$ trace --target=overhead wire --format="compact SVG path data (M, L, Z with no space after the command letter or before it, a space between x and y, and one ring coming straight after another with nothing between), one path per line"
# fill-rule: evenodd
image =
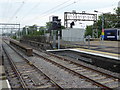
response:
M3 19L4 21L4 17L6 22L9 18L7 17L9 16L7 16L10 9L10 0L8 0L4 3L6 3L5 8L5 13L3 13ZM4 25L3 28L7 27L7 25Z
M53 10L51 11L53 12L49 11L49 13L46 13L41 16L38 16L30 20L27 21L39 20L35 18L39 18L39 19L49 15L50 14L57 12L63 9L72 5L76 3L75 1L67 5L57 9Z
M7 20L8 16L7 18L8 13L9 9L10 9L9 6L10 0L8 0L6 4L6 12L4 16L4 18L5 16Z
M54 7L42 13L41 12L42 16L44 16L45 13L45 15L53 10L58 8L63 5L71 1L72 0L68 0L64 2L58 5L57 5ZM41 15L39 15L37 16L30 20L34 20L32 19L39 17ZM23 19L22 17L21 21ZM26 16L25 15L25 17L26 17Z
M79 0L75 1L67 5L60 8L58 8L60 6L67 3L68 2L72 0L69 0L62 3L61 4L48 10L49 10L41 14L45 14L45 15L42 15L42 16L46 16L46 14L53 13L53 12L56 12L60 10L70 6L73 4L77 3L77 1L79 1ZM57 7L58 9L56 9ZM56 10L54 10L55 8ZM53 11L52 10L53 10ZM52 12L51 11L52 11ZM49 12L49 13L48 12Z
M22 4L18 7L13 15L9 20L8 22L12 21L13 19L21 9L25 3L26 2L22 1Z
M8 6L7 3L9 3L9 0L8 0L4 2L3 1L3 6L1 3L1 7L2 6L6 9L4 10L3 10L2 14L2 18L6 17L7 17ZM4 6L4 4L5 4L5 5ZM6 19L7 18L5 18L5 19Z
M63 7L59 8L58 9L51 12L41 17L44 17L48 15L49 14L51 14L55 12L59 12L58 11L70 6L76 3L77 2L74 2L70 4Z
M20 19L23 20L27 15L28 17L28 14L32 12L34 9L35 8L39 6L40 4L40 2L36 4L24 15L25 16Z
M55 9L62 5L63 5L69 2L70 1L72 0L68 0L64 2L48 10L42 13L42 14L46 14L46 13L50 12L50 11Z

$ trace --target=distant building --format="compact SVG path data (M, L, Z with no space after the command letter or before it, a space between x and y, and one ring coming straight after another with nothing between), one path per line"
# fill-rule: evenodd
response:
M118 3L118 7L120 8L120 0Z

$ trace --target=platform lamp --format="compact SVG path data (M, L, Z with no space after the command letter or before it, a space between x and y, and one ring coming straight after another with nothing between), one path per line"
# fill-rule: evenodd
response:
M104 14L105 13L101 12L94 10L94 12L98 13L102 13L102 35L101 36L103 42L104 39Z

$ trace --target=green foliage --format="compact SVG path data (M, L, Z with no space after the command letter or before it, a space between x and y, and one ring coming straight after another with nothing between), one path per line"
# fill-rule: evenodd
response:
M65 26L61 25L61 29L65 29Z
M37 36L44 35L45 32L46 34L45 27L40 27L38 31L37 29L37 25L32 25L34 26L29 26L26 28L24 27L23 26L22 35L25 36ZM27 29L28 35L26 35L26 29Z
M48 30L50 28L52 24L50 22L46 22L46 26ZM62 25L61 24L61 29L65 29L66 28Z
M16 36L12 36L12 39L17 39L17 37Z
M88 26L86 28L85 36L91 35L92 37L92 25Z
M120 8L115 8L114 11L115 9L115 14L106 14L108 13L102 15L104 15L104 28L120 28ZM98 35L98 37L100 37L102 29L102 16L101 14L98 18L97 22L94 24L89 26L87 26L85 34L85 36L90 35L92 35L92 27L95 27L95 24L97 25Z
M24 26L22 31L23 32L21 32L23 36L26 35L26 28Z
M120 7L118 7L114 9L116 14L119 15L120 15Z
M33 32L28 34L27 36L37 36L44 35L44 31L42 30L40 31L33 31Z

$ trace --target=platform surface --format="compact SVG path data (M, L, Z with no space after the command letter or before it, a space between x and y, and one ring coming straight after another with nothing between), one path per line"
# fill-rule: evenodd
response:
M94 50L87 49L79 48L75 48L75 49L83 51L96 53L101 54L112 56L118 57L120 54L111 53L107 52L105 52Z
M8 80L6 79L4 67L2 64L2 37L0 35L0 90L2 90L4 88L10 89L10 86Z
M111 53L107 52L105 52L94 50L87 49L79 48L73 48L75 49L70 49L70 50L84 53L88 53L89 54L101 56L111 58L119 60L120 58L120 56L119 58L120 54Z
M0 90L5 89L10 89L10 85L7 79L6 78L4 68L1 64L0 67Z
M90 41L90 44L88 41L82 42L71 42L65 43L67 42L61 42L61 43L64 47L64 44L66 48L81 48L94 50L98 51L107 52L111 53L120 54L120 41L107 41L103 40L105 41Z
M120 57L120 54L111 53L107 52L105 52L94 50L87 49L79 48L74 48L70 49L62 49L50 50L46 50L50 52L54 51L52 52L56 51L60 52L58 51L65 51L69 50L77 52L89 54L93 55L97 55L100 56L114 59L119 60L120 59L119 55Z

